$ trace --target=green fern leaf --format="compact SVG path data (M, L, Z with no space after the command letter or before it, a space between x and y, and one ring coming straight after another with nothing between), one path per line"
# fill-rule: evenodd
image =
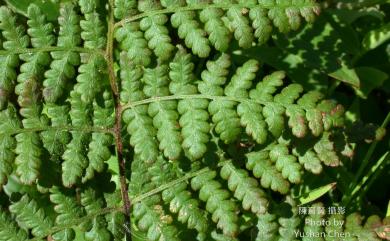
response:
M0 172L0 186L6 183L10 174L12 173L13 169L13 163L15 156L13 151L16 147L16 141L14 137L9 134L15 129L20 129L21 125L17 115L16 110L12 105L9 105L8 108L0 112Z
M153 120L148 115L148 107L144 105L125 110L123 114L123 119L127 125L127 132L131 135L130 140L130 144L134 147L134 151L143 161L152 161L156 159L158 155L158 144L154 138L156 135L156 131L153 125ZM143 75L142 69L131 64L126 55L121 55L121 70L120 75L122 83L121 100L125 103L129 103L140 100L145 98L145 94L143 93L141 79Z
M178 102L178 111L180 115L179 123L182 128L181 133L183 137L183 141L182 146L186 155L189 159L194 160L201 158L207 150L206 144L210 140L208 135L210 128L208 121L209 116L207 111L208 101L203 99L194 100L192 99L185 99ZM196 86L192 84L194 80L193 72L194 66L191 62L191 55L186 53L186 51L179 45L179 50L176 54L174 60L169 64L170 70L169 74L171 81L169 85L170 92L176 95L183 95L196 94L197 90Z
M60 130L54 129L56 130L50 130L41 132L41 134L43 145L46 149L51 155L51 160L58 161L62 155L66 148L66 146L70 140L70 134L68 131ZM70 108L66 105L47 104L46 106L46 114L44 108L43 112L50 119L52 128L62 128L70 124L68 113Z
M188 228L195 229L201 234L206 232L208 228L208 222L207 217L205 211L199 208L199 202L195 199L191 198L191 193L185 189L188 187L186 183L182 183L174 186L170 188L163 191L162 196L163 200L170 203L170 212L178 214L178 220L183 223L187 223Z
M216 50L224 52L228 49L231 37L229 29L225 26L223 21L220 19L223 17L224 13L222 9L214 8L206 8L200 12L199 19L203 22L205 31L207 32L210 43L214 46Z
M235 236L238 231L238 227L237 223L238 219L235 213L237 207L234 202L229 199L230 193L222 188L222 185L214 179L216 176L216 171L208 171L195 177L191 181L191 187L195 190L199 190L199 197L202 201L206 202L206 210L212 214L212 220L216 223L218 228L222 229L224 234L228 236Z
M316 233L320 234L324 232L324 227L320 225L310 225L312 223L321 223L322 220L324 220L325 212L321 212L317 210L321 210L325 211L325 207L320 203L316 203L312 205L309 208L316 210L314 213L309 213L309 214L305 219L305 224L309 224L305 225L303 231L306 233L312 233L316 234ZM325 240L321 237L310 237L306 236L301 239L304 241L318 241Z
M55 223L58 225L68 225L72 224L72 219L79 218L83 216L83 211L81 207L78 203L73 193L68 190L63 189L56 186L50 189L51 194L50 195L50 201L55 204L54 209L57 214L58 212L57 218L56 216ZM53 236L54 240L74 240L75 236L75 232L72 228L67 228L55 233Z
M174 13L171 17L171 22L173 27L178 28L178 33L179 37L185 40L186 46L192 49L192 52L202 58L207 57L210 53L211 49L209 45L209 41L206 37L206 33L200 26L199 22L195 20L196 14L194 11L178 12Z
M327 225L325 228L326 233L327 233L326 241L336 241L339 239L336 237L332 237L336 235L332 235L335 233L340 233L344 231L344 227L341 225L336 225L336 223L341 223L342 221L344 222L343 218L344 219L343 215L339 214L333 214L329 216L327 220L328 220L330 225Z
M99 1L97 0L78 0L78 3L80 7L82 13L86 14L91 13L95 11L99 4Z
M349 233L351 237L347 237L347 241L351 240L359 240L357 241L364 240L369 240L378 241L380 240L377 236L374 231L366 228L362 227L362 219L363 219L360 214L356 213L352 213L346 217L345 224L345 233Z
M7 215L7 213L1 210L0 215L0 240L3 241L23 241L28 239L28 235L26 231L24 229L20 229L17 224L13 219L11 216Z
M157 204L160 200L158 196L154 195L144 202L135 204L133 209L133 213L134 217L138 220L138 226L142 231L146 231L148 240L154 241L161 240L169 240L176 241L180 240L178 237L178 231L175 226L171 225L172 221L172 217L165 214L162 206Z
M65 187L69 187L75 184L82 175L84 170L88 165L88 161L86 157L86 151L90 138L90 134L74 131L72 133L72 139L67 146L65 151L62 157L64 161L62 164L62 181ZM73 126L82 128L89 125L90 121L89 119L90 105L86 104L81 101L81 97L77 92L72 91L70 95L71 107L70 114Z
M294 155L298 157L299 162L306 170L311 172L315 174L318 174L322 172L323 168L321 164L321 161L316 154L312 150L308 150L303 154L299 153L299 151L297 150L293 150Z
M267 16L267 11L259 6L257 7L251 8L249 12L249 16L252 21L252 26L255 30L254 33L254 37L256 37L258 42L258 44L262 44L266 43L271 36L273 28L271 22Z
M272 148L269 154L271 161L275 162L275 166L277 170L281 172L283 177L287 179L292 183L299 183L301 180L301 167L299 163L297 162L297 158L294 156L289 154L289 150L288 150L287 146L286 146L282 144L278 144L278 145L272 147Z
M285 180L281 173L274 167L269 159L269 153L266 151L261 151L259 152L252 152L246 155L248 159L248 161L246 165L247 169L252 170L255 177L260 179L261 185L265 188L269 188L272 190L277 191L283 194L288 192L290 187L289 182Z
M92 133L92 136L87 155L89 160L89 164L85 171L85 175L82 180L84 182L94 177L94 172L102 172L104 169L105 163L111 156L110 146L113 144L113 138L111 134L99 133ZM93 108L94 112L93 121L94 126L97 127L105 128L113 126L115 121L114 116L113 109L114 105L111 94L107 91L103 93L104 102L104 106L101 107L96 101L93 104Z
M244 48L248 48L252 46L252 41L253 43L254 39L253 31L246 16L244 16L242 8L237 6L231 6L227 11L226 15L229 20L229 23L231 28L234 32L234 36L236 40L237 40L240 47Z
M28 36L26 35L24 27L16 24L16 16L5 6L1 6L0 9L0 23L1 21L0 27L2 31L2 34L6 41L3 42L3 46L5 50L21 49L26 48L29 44L30 40Z
M107 229L107 225L106 221L102 215L98 215L100 216L95 216L89 224L87 228L87 232L84 233L84 236L87 241L100 240L110 240L110 233ZM87 188L89 189L84 190L81 194L81 203L85 210L87 214L91 214L96 213L104 207L104 199L98 194L96 190L92 189L92 187Z
M38 204L35 200L28 198L30 197L26 194L17 202L9 206L10 211L16 216L16 220L20 227L27 229L32 229L31 231L34 236L40 236L45 237L50 231L50 229L53 225L53 221L48 217L46 215L43 209L39 208Z
M268 206L268 202L265 197L265 193L258 187L258 182L254 179L249 177L247 172L241 169L236 168L231 162L224 164L221 170L221 177L228 181L228 186L230 190L234 192L234 196L239 200L242 201L243 208L246 210L250 210L258 215L263 214L266 212Z
M79 54L71 51L55 51L51 53L53 60L50 66L50 70L45 72L45 79L43 83L44 86L43 95L46 101L50 103L54 103L61 97L62 97L68 81L70 81L76 76L75 66L78 66L80 62ZM81 41L80 35L79 19L74 10L74 6L70 4L65 4L60 11L61 14L58 20L60 27L57 46L62 47L70 48L78 46Z
M290 196L287 196L285 203L286 203L291 206L292 215L291 215L287 217L279 217L278 221L280 226L279 229L280 240L296 241L296 231L299 227L301 223L301 220L297 213L298 212L296 206L294 202Z
M105 217L107 224L107 228L111 233L114 238L114 240L122 240L125 236L125 230L123 226L125 222L125 218L124 214L120 211L113 211L105 215ZM104 197L107 203L107 206L110 207L118 206L118 204L121 204L121 192L117 191L113 193L105 193Z
M319 158L325 165L330 166L336 166L340 165L340 161L338 156L336 152L335 153L334 143L330 141L330 137L329 133L324 133L324 134L320 140L314 145L314 149L316 153L317 153Z
M177 108L177 102L173 100L163 102L159 101L149 104L148 110L149 114L153 119L153 124L157 130L157 138L160 142L159 145L160 149L164 151L164 156L172 160L176 159L180 156L181 150L181 139L177 121L179 116L176 110ZM145 69L143 80L145 82L144 91L145 95L149 97L156 97L169 95L169 89L168 85L169 81L168 76L168 66L164 65L160 65L153 69Z
M231 66L230 56L226 54L222 54L214 61L209 61L206 63L207 69L201 73L201 77L202 81L198 85L198 89L200 93L207 95L212 95L219 96L223 95L223 89L221 86L225 84L229 72L228 68Z
M256 100L267 102L271 102L273 99L273 94L276 92L277 88L283 84L282 80L285 76L284 72L278 71L264 77L263 80L256 85L256 89L251 90L249 94L250 98ZM279 137L281 134L284 127L284 117L283 119L284 107L280 106L273 103L267 103L263 109L263 114L265 118L265 122L268 124L268 129L274 137ZM258 118L261 125L263 125L261 119L260 114Z
M278 230L279 226L277 222L276 221L276 215L275 215L267 213L266 214L260 215L258 217L258 221L256 226L258 230L257 236L256 237L256 241L260 241L267 240L272 241L277 240Z
M169 35L168 36L169 31L164 25L168 20L167 16L162 14L158 14L160 15L156 15L144 18L140 22L140 29L144 31L144 35L148 42L148 47L154 50L155 55L162 61L168 60L171 56L174 49L174 47L171 43L171 39Z
M209 106L209 110L213 115L213 122L216 124L215 129L217 133L221 135L221 139L227 143L229 143L235 140L241 132L241 128L240 127L241 123L238 115L235 109L237 103L232 101L216 100L211 102ZM249 60L237 69L231 80L224 90L226 96L234 97L239 98L244 98L248 96L247 90L251 87L251 81L255 78L255 74L258 69L258 65L257 61L253 60ZM249 128L248 126L245 127Z
M135 0L115 0L114 4L115 4L114 10L114 14L115 18L120 19L122 19L128 16L130 16L136 13L137 11L136 12L137 1Z
M81 55L81 60L82 64L79 68L79 74L77 77L77 83L74 88L81 96L81 98L84 102L91 103L96 94L101 91L103 79L102 73L105 68L106 62L102 56L96 53L90 54L84 54ZM106 43L106 38L105 38L103 25L99 18L99 14L95 10L97 3L92 0L80 0L79 3L84 14L84 20L80 20L81 33L81 37L84 41L84 47L90 49L101 49L105 47Z
M324 130L328 131L329 130L334 127L342 127L344 124L344 108L342 105L338 104L333 100L323 100L317 105L317 109L322 112L322 119L324 127Z
M259 100L261 101L268 102L273 100L273 94L276 92L277 88L283 85L283 80L285 77L285 73L282 71L276 71L271 74L264 77L263 80L256 85L256 89L251 90L249 96L253 99Z
M27 14L29 19L27 23L29 27L27 31L27 32L31 37L31 43L33 47L37 47L50 46L54 43L55 39L53 35L53 25L50 23L46 23L46 18L44 14L43 14L38 6L34 4L30 4L28 8Z

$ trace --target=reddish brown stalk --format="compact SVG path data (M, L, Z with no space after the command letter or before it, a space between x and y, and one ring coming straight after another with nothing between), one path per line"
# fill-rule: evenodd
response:
M116 80L113 63L113 44L114 26L113 5L113 1L111 0L109 2L110 4L108 25L107 44L106 55L107 65L110 83L115 104L115 124L114 129L116 149L118 161L121 193L123 202L123 210L125 217L126 237L126 241L131 241L131 226L130 211L131 203L128 194L128 187L126 179L126 161L123 156L123 148L121 132L121 121L122 107L120 103L119 89Z

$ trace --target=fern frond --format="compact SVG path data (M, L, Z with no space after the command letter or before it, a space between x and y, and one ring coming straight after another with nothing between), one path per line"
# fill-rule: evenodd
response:
M335 103L337 102L333 100L323 100L317 105L317 109L322 112L323 129L326 131L330 130L332 128L342 127L344 124L344 113L345 111L343 106L339 104Z
M39 47L50 46L54 44L55 39L53 33L53 27L52 23L46 23L46 19L45 15L41 12L41 10L38 6L34 4L30 4L28 8L27 14L29 19L27 23L29 27L27 31L27 32L31 37L31 43L33 47Z
M15 152L17 155L15 162L17 167L16 172L19 176L22 183L28 184L32 184L38 177L39 173L39 169L41 165L41 157L42 151L41 146L42 144L39 135L36 133L23 133L16 135L17 146Z
M139 65L148 66L151 62L151 57L152 53L150 49L148 48L148 44L144 37L143 33L140 29L138 22L132 22L125 25L121 27L116 30L115 35L116 40L120 43L120 48L126 52L128 57L132 62L132 64Z
M87 156L86 152L90 138L90 134L73 131L72 134L72 140L68 143L65 151L62 156L63 160L62 167L62 181L65 187L69 187L75 184L82 175L84 170L88 164ZM70 94L70 98L71 106L70 115L73 126L80 127L89 126L90 123L89 114L91 110L91 106L85 103L81 100L81 96L77 93L73 91Z
M6 55L4 56L0 56L0 69L1 73L3 73L0 77L0 110L5 109L7 105L9 97L13 90L15 85L17 75L15 70L19 63L19 58L15 55Z
M255 103L247 102L243 102L237 105L237 113L240 118L240 122L243 127L245 127L246 133L251 136L260 144L265 142L267 138L266 124L263 117L261 112L262 108L259 104ZM236 74L232 78L230 82L225 89L225 94L228 96L240 98L248 98L248 90L251 86L254 79L259 68L259 63L254 60L248 60L242 67L238 68Z
M171 43L171 39L169 35L169 31L165 25L168 20L167 16L163 14L158 14L160 15L155 15L143 18L140 22L140 29L144 32L144 36L148 41L148 47L153 50L156 56L162 61L166 61L171 57L174 47Z
M187 223L188 228L197 230L200 235L204 235L208 228L208 222L206 212L199 207L199 202L191 197L191 193L186 190L188 184L184 183L181 183L163 191L162 196L163 200L170 203L170 211L178 215L178 221L183 223Z
M173 100L171 101L159 101L149 104L148 110L149 114L153 119L153 124L157 130L157 138L159 141L159 148L163 151L165 156L171 160L175 160L180 156L181 150L181 139L177 119L178 121L179 116L177 112L177 102ZM143 80L145 84L144 89L145 96L152 97L165 96L169 95L169 91L168 66L164 65L160 65L153 69L149 68L145 70Z
M202 81L198 85L198 89L200 93L207 95L214 95L219 96L223 95L223 89L221 86L225 84L229 70L227 69L231 66L230 56L226 54L222 54L214 61L208 61L206 64L207 69L202 72L201 77Z
M130 16L136 13L137 11L136 6L137 8L137 1L135 0L115 0L114 4L114 14L115 18L120 19L122 19L128 16Z
M361 215L357 213L352 213L346 217L345 224L345 231L343 232L350 233L351 235L350 240L368 240L379 241L380 239L376 236L375 232L371 230L368 228L363 227L362 224L363 219Z
M324 97L321 93L314 91L310 91L305 94L298 100L297 104L303 108L306 108L306 116L308 123L308 125L311 131L314 136L318 136L322 133L324 128L323 125L322 118L322 114L320 110L316 109L317 103L319 101Z
M24 27L20 25L17 25L16 20L16 16L12 13L10 9L5 6L1 6L0 9L0 23L1 21L0 27L2 31L2 34L5 40L3 43L3 47L7 50L18 49L26 48L29 44L30 40L28 36L26 35Z
M212 119L215 124L215 131L220 135L221 139L227 143L230 143L237 139L241 131L241 122L236 110L237 103L233 101L219 100L215 100L210 103L209 108L210 113L213 115ZM245 98L248 94L247 91L251 86L251 81L255 78L255 74L258 69L258 62L254 60L249 60L236 70L236 72L227 86L226 86L224 91L226 96L241 98Z
M172 26L178 29L178 33L179 37L185 40L186 46L192 49L192 52L202 58L209 56L211 49L209 45L209 41L206 37L206 32L200 27L200 23L196 19L196 11L183 11L181 12L176 12L171 16L171 20ZM175 4L179 6L181 4Z
M40 128L47 125L47 119L40 115L42 107L40 101L41 99L39 91L40 86L38 80L42 78L45 66L50 62L50 57L48 53L44 52L39 52L32 54L21 54L20 58L26 62L20 66L20 73L17 78L18 84L15 89L15 92L18 96L18 102L20 107L20 115L24 118L22 121L24 128ZM42 144L38 133L21 133L16 136L17 144L16 152L17 156L15 161L17 165L16 171L23 183L30 184L37 179L41 162ZM28 7L28 15L29 19L27 23L29 27L28 33L31 37L31 42L32 46L37 48L51 45L55 41L52 34L53 26L45 22L45 16L41 14L40 9L33 4Z
M231 37L230 31L224 24L221 18L223 17L224 13L222 9L214 8L206 8L200 12L199 19L203 22L205 31L207 32L209 41L213 45L215 49L221 52L225 52L228 49Z
M82 217L84 213L83 212L81 205L79 205L77 200L74 194L68 190L55 186L50 189L50 201L55 204L54 209L57 214L58 214L54 222L58 225L70 225L73 219ZM53 234L54 240L73 240L75 237L75 232L72 228L67 228Z
M89 143L88 154L89 164L85 171L85 175L82 180L84 182L94 177L95 170L98 173L104 170L105 163L111 156L110 146L113 144L113 137L111 134L101 133L92 133L91 143ZM114 126L115 119L113 109L114 105L113 100L111 95L107 90L103 94L104 105L100 106L95 100L93 106L94 113L93 118L93 123L95 127L105 128Z
M251 170L256 178L260 178L261 185L265 188L269 188L272 190L277 191L285 195L289 190L290 185L288 181L284 179L282 175L272 164L269 158L269 151L261 151L259 152L252 152L247 154L248 161L246 165L247 169Z
M88 54L81 54L81 61L82 63L79 68L79 74L77 77L77 83L74 88L81 96L82 100L87 103L91 103L96 94L101 91L102 87L104 84L104 77L102 73L106 67L106 62L103 56L98 53ZM106 43L106 38L104 32L104 26L99 18L99 15L96 11L97 2L93 0L79 0L79 2L81 9L84 14L84 20L80 20L81 33L81 37L84 41L84 47L90 49L101 49L105 47Z
M259 214L258 218L256 226L258 230L257 236L256 237L256 241L260 241L267 240L272 241L277 240L278 230L279 226L276 220L277 219L276 215L268 213L264 213L266 214L260 215Z
M178 101L178 111L181 115L179 121L180 125L182 128L181 133L183 137L183 141L182 146L187 157L191 160L197 160L203 156L207 149L206 145L209 139L208 135L210 128L208 121L209 116L207 111L208 101L204 99L194 100L186 99ZM171 80L169 86L170 92L176 95L182 95L197 94L197 87L193 84L194 80L193 70L195 65L191 61L191 55L186 52L180 45L179 49L169 66L170 68L169 76Z
M45 214L44 210L40 208L38 204L35 200L30 198L26 193L19 201L14 203L9 206L10 211L15 215L17 221L19 226L25 229L32 229L31 231L34 236L40 236L45 237L50 231L50 229L53 225L53 221Z
M306 233L317 233L322 234L320 233L324 232L324 227L320 225L310 225L311 222L312 223L320 223L323 219L325 215L325 212L320 212L317 210L325 210L325 207L320 203L316 203L310 206L310 208L316 210L316 211L306 216L305 221L306 224L309 224L304 226L303 231ZM313 237L310 237L306 236L301 239L304 241L312 241ZM322 238L314 237L314 239L319 241L324 239Z
M111 233L115 241L116 240L121 240L123 239L125 235L125 231L123 227L125 221L125 217L123 213L120 211L113 211L105 215L105 217L107 224L107 228ZM107 207L115 207L120 205L121 203L121 192L117 191L113 193L105 193L104 197L107 204Z
M279 233L280 237L279 240L296 240L297 236L296 235L296 230L299 229L300 223L301 225L301 220L299 216L298 215L298 210L294 200L289 196L287 196L286 199L285 203L292 207L291 208L292 215L284 216L279 217L278 221L280 226L279 229Z
M287 179L292 183L299 183L301 180L301 167L299 163L297 162L297 158L294 156L289 154L289 151L287 146L282 144L278 144L278 145L272 147L271 151L269 152L270 160L274 162L277 169L277 170L281 172L283 177Z
M268 201L265 197L265 193L258 187L258 183L255 179L251 178L245 170L236 168L232 162L227 162L229 163L224 164L221 170L220 174L222 178L228 181L228 186L230 190L234 192L234 197L241 201L242 201L242 205L245 210L250 210L254 213L260 215L265 213L267 209L268 205Z
M238 223L237 225L238 218L235 214L237 207L233 201L229 199L230 195L228 191L222 189L222 185L218 181L214 180L216 176L216 172L210 170L195 177L191 181L191 186L193 190L199 191L199 196L200 200L206 202L206 210L212 214L212 220L216 223L218 228L222 230L225 235L230 236L236 236L238 229Z
M237 112L240 117L240 121L241 125L245 128L246 133L254 139L257 143L262 144L266 142L267 138L267 125L265 121L262 113L262 109L261 105L254 103L246 102L248 103L240 103L237 107Z
M0 240L3 241L21 241L28 240L28 236L27 232L23 229L19 228L18 224L16 223L12 217L2 210L0 213Z
M41 132L42 141L45 148L51 155L51 160L56 161L61 157L66 147L70 140L70 134L68 131L54 130L50 130ZM65 105L47 104L43 111L50 120L52 127L59 127L68 126L70 123L68 114L69 110L69 106Z
M103 215L99 215L94 217L87 227L87 231L84 234L84 236L87 241L100 240L110 240L111 235L107 228L107 224L105 219ZM89 187L81 193L81 203L85 210L87 214L92 214L96 213L100 210L105 206L103 198L98 194L96 189L92 189L92 187Z
M315 15L319 13L319 6L312 0L306 0L302 1L295 1L275 4L273 3L268 12L268 16L273 22L274 26L278 28L281 32L285 33L291 30L296 30L300 27L301 23L301 17L303 17L307 22L311 22L315 19ZM267 2L263 3L267 5Z
M16 148L16 141L14 137L8 134L15 129L19 129L21 126L15 107L10 104L7 109L0 111L0 172L0 184L1 186L7 182L8 176L12 173L13 169L13 162L16 154L12 151Z
M323 168L321 164L321 160L319 158L313 151L314 150L307 150L303 153L300 153L300 152L297 147L297 149L293 149L293 154L298 157L298 160L299 162L306 170L311 172L315 174L318 174L322 172Z
M198 85L199 92L203 94L208 94L212 95L219 96L223 95L223 88L221 87L226 81L228 72L228 68L230 65L230 59L228 55L222 54L216 61L207 61L207 70L202 71L202 81ZM215 100L210 102L208 107L209 111L212 116L213 121L216 125L215 129L218 134L220 134L222 140L226 142L230 142L238 135L237 131L237 118L233 120L229 120L229 116L236 116L237 114L232 109L236 104L232 102L227 102L219 100ZM230 122L232 122L231 124L236 127L235 129L231 130L227 127ZM229 113L223 112L229 109Z
M277 89L275 89L283 84L282 80L285 76L284 72L278 71L280 72L275 72L269 75L264 77L263 80L256 85L256 89L251 90L249 94L252 99L264 101L273 101L273 95ZM271 103L263 107L263 113L266 122L268 126L268 129L274 137L279 137L281 134L284 127L284 119L282 115L284 112L284 108L273 103Z
M158 153L158 144L155 139L156 134L157 132L153 125L153 120L148 114L148 106L138 106L124 111L123 115L123 119L127 126L127 131L130 135L130 144L134 147L134 151L142 160L150 162L156 160ZM145 98L142 88L141 79L143 75L142 69L130 63L126 55L121 55L121 70L120 74L122 86L121 97L122 102L127 103Z
M334 143L330 141L330 134L328 133L324 133L324 134L318 142L314 145L314 149L316 153L317 153L319 158L325 165L330 166L337 166L340 164L340 160L336 152L335 151Z
M81 12L85 14L91 13L95 11L99 4L99 1L97 0L78 0L78 3L80 7Z
M344 227L341 225L335 225L338 223L344 222L344 218L342 214L337 214L337 213L329 216L327 219L328 220L330 225L328 225L325 227L325 231L327 234L327 236L326 241L337 241L338 239L337 237L333 237L334 235L332 234L336 233L340 233L344 231Z
M46 101L52 104L62 97L68 81L71 81L76 75L75 67L79 65L80 61L80 57L79 54L71 51L55 51L51 53L53 60L50 66L50 70L45 72L45 79L43 83L44 88L43 95ZM62 47L70 48L78 46L81 43L79 21L79 16L75 13L73 4L65 4L60 10L60 16L58 20L60 27L57 46Z
M270 20L267 15L268 14L267 10L259 6L256 7L252 8L251 8L249 12L249 17L252 21L252 26L254 29L254 35L257 39L258 44L262 44L266 43L271 36L273 28Z
M247 48L251 47L254 40L253 30L250 25L248 18L243 15L246 13L242 11L247 11L247 9L236 6L232 6L227 10L226 15L228 19L230 27L233 30L235 39L238 41L239 46L243 48Z
M136 203L133 208L133 214L135 219L138 220L138 226L142 231L146 231L148 240L154 241L161 240L166 240L179 241L178 231L174 225L171 225L172 221L173 221L171 216L165 214L164 210L162 206L157 204L160 202L159 196L155 195L149 198L144 202L140 203Z

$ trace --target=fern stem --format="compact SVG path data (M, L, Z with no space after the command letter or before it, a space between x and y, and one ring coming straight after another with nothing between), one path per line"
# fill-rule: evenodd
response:
M259 5L265 9L270 9L275 7L275 5L267 5L266 3L260 4L234 4L228 3L230 4L214 4L210 5L200 4L196 4L189 6L173 8L160 9L156 10L149 11L129 17L125 18L120 21L116 23L115 22L114 28L116 28L130 22L138 20L148 16L160 14L172 13L175 12L175 13L183 11L201 10L207 8L214 8L227 9L232 7L245 8L249 8L254 7ZM294 6L298 8L318 6L318 4L309 3L304 3L302 4L298 4ZM281 9L284 6L280 6Z
M277 103L273 102L257 100L245 98L240 98L228 96L219 96L200 94L196 94L194 95L172 95L168 96L154 97L122 105L122 111L127 110L125 109L133 108L137 106L156 102L163 101L173 100L184 99L201 99L220 100L240 102L251 102L266 105L272 104L287 107L293 105ZM309 110L310 109L304 108L305 110Z
M180 183L187 180L199 175L209 170L209 168L207 167L198 171L186 174L186 175L180 178L163 185L160 185L159 187L145 193L141 194L137 196L132 199L132 204L134 204L143 200L151 196L163 191Z
M48 131L65 131L86 132L96 132L110 134L114 135L115 134L113 130L114 129L101 127L87 126L83 127L67 126L45 126L43 127L35 128L31 128L15 129L11 132L5 132L4 134L13 136L14 135L21 133L35 132Z
M68 48L70 47L49 46L51 47L33 48L23 48L8 50L0 50L0 56L7 55L19 54L30 53L46 52L59 51L67 51L85 53L92 53L96 54L97 53L102 55L106 54L102 50L98 49L89 49L81 47L74 47Z
M116 152L118 160L119 171L120 185L123 203L123 209L125 217L125 226L131 229L130 210L131 205L128 193L128 185L126 179L126 162L123 156L123 146L121 132L122 128L121 124L122 114L122 107L120 103L119 89L116 80L114 68L113 52L114 32L115 28L114 21L114 4L113 0L109 0L109 8L108 31L107 36L106 57L108 72L112 93L114 97L115 107L115 128L114 126L116 148ZM127 232L125 236L126 241L131 241L131 233Z

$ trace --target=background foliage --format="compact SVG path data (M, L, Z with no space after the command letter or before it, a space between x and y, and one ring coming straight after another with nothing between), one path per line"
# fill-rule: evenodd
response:
M390 212L389 153L390 139L386 132L390 119L390 49L389 0L336 1L292 0L211 1L191 0L81 0L77 1L3 0L0 9L1 48L0 53L0 197L0 240L302 240L315 240L297 237L294 231L311 232L344 232L352 234L347 240L372 240L389 239ZM301 214L297 206L335 207L344 212L335 215ZM305 220L345 220L344 226L310 226ZM328 237L317 240L338 240Z

